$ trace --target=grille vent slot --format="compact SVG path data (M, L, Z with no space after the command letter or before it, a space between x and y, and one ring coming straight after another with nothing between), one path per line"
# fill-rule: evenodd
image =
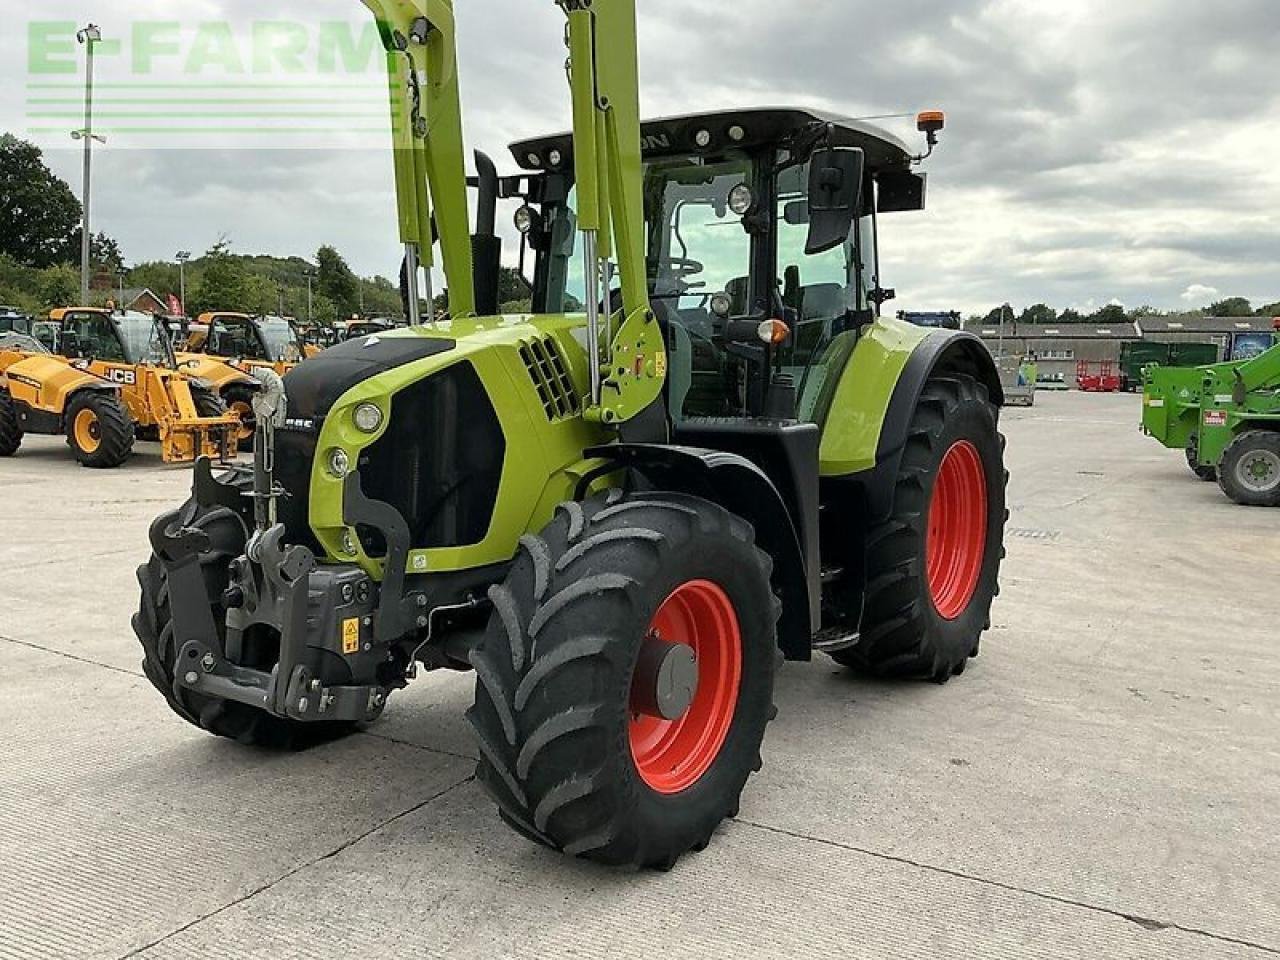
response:
M568 373L568 368L556 342L550 338L538 338L520 346L520 354L541 400L548 420L554 422L571 418L580 414L580 403Z

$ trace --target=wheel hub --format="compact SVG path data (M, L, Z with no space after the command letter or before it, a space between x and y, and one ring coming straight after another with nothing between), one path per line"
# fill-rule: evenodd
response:
M736 713L743 668L742 639L736 611L726 591L708 580L692 580L677 588L655 612L638 655L629 697L629 741L636 770L648 788L667 795L679 793L694 785L714 764L727 738Z
M1270 491L1280 480L1280 457L1270 451L1264 450L1254 452L1241 459L1238 471L1240 482L1251 491L1258 492Z
M644 715L670 721L678 720L686 714L693 702L698 684L698 668L695 651L687 644L666 642L654 634L644 642L637 665L632 691L632 709Z

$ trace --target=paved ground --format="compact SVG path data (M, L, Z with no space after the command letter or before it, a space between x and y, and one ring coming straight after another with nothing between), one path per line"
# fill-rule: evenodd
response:
M740 817L671 874L621 875L563 860L529 845L503 828L472 779L472 746L461 715L471 696L467 677L430 677L397 698L380 725L345 742L299 756L256 753L207 737L174 718L142 677L128 621L149 518L185 494L185 472L161 467L152 449L115 474L79 470L59 442L36 440L0 468L0 888L0 958L732 956L1166 958L1251 958L1280 953L1280 657L1266 587L1280 564L1279 515L1235 507L1136 431L1135 398L1044 394L1036 410L1007 413L1013 508L1004 590L981 659L951 686L877 684L852 678L825 661L785 668L762 773L749 786Z

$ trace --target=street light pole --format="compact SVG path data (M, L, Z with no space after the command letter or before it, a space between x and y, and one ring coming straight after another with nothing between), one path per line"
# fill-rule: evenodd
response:
M304 274L307 284L307 322L309 326L313 323L313 288L312 286L315 275L309 271Z
M81 303L87 306L89 298L90 273L90 192L92 144L95 138L92 129L93 83L95 45L101 41L101 32L97 26L91 23L77 33L77 40L87 48L86 82L85 95L85 124L80 138L84 143L83 176L81 266Z
M180 304L184 317L187 313L185 287L185 266L192 256L191 252L187 251L179 251L176 255L180 273Z

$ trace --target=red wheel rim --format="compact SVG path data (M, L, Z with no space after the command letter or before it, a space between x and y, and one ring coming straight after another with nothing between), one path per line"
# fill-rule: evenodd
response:
M741 632L733 604L723 589L710 581L698 580L684 583L667 598L652 619L646 639L655 636L666 642L685 644L692 648L697 660L698 682L690 708L678 719L670 721L640 713L634 706L638 699L633 691L629 740L634 763L641 778L651 789L663 794L675 794L690 788L710 769L724 744L735 716L742 670Z
M957 620L967 608L977 589L985 557L988 515L986 474L979 452L969 440L960 440L950 448L942 461L935 483L929 513L927 539L927 578L932 601L939 614L947 620Z

